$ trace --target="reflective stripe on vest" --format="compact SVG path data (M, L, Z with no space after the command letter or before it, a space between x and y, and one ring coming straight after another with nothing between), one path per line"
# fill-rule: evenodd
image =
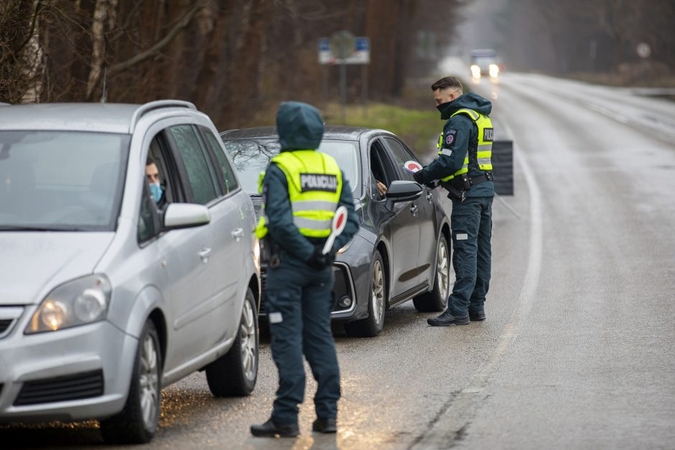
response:
M491 161L493 136L493 130L492 123L490 118L475 111L470 109L460 109L451 115L452 117L458 114L464 114L471 118L477 126L478 130L478 140L476 152L477 163L481 171L491 171L493 168ZM472 149L468 149L467 153L464 159L462 167L453 174L441 179L441 181L447 181L451 180L457 176L468 173L469 165L469 153ZM442 148L444 140L444 133L441 132L437 146L439 149L439 155L448 155L453 153L449 150Z
M336 161L328 155L314 150L297 150L290 152L283 152L271 159L284 173L287 179L289 198L291 204L294 223L300 232L307 237L323 238L330 234L332 219L337 208L342 189L342 173ZM260 239L267 234L267 218L263 210L256 230L256 234Z

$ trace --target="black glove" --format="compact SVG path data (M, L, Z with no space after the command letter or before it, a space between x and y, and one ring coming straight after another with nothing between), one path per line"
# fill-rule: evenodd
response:
M424 184L423 179L422 170L419 170L413 173L413 177L415 181L421 184Z
M329 251L327 254L322 254L323 246L316 245L313 253L311 256L306 262L309 266L317 270L321 270L333 264L335 257L334 253Z

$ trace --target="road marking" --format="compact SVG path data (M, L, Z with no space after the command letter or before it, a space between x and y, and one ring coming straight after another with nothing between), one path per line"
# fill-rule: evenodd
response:
M543 248L543 232L540 189L533 172L525 158L520 154L514 142L514 155L523 173L530 196L530 249L527 269L516 308L500 337L498 344L486 364L479 369L464 389L451 398L435 420L429 425L429 429L411 444L409 450L435 450L441 448L447 448L457 439L462 437L480 405L489 395L486 391L491 377L495 372L501 361L509 349L509 345L517 339L519 329L532 306L539 280ZM502 124L509 135L514 135L506 124Z

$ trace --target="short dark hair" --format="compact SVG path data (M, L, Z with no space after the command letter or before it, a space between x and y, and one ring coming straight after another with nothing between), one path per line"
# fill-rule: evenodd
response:
M441 90L448 88L454 88L463 91L463 87L461 81L456 77L452 76L448 76L442 78L434 83L431 87L432 91Z

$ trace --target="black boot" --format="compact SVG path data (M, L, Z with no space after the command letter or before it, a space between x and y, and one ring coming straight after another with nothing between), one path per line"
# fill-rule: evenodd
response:
M439 326L462 325L468 325L470 322L469 316L459 317L454 316L447 310L439 316L435 318L428 318L427 321L429 325L434 326Z
M283 425L275 424L271 418L266 422L259 425L251 425L250 430L253 436L262 437L296 437L299 433L299 428L297 424L287 425Z
M485 310L475 311L471 311L470 309L469 314L470 321L482 321L486 320L486 315L484 311Z
M313 423L312 428L313 431L324 433L337 433L336 419L321 419L317 418Z

